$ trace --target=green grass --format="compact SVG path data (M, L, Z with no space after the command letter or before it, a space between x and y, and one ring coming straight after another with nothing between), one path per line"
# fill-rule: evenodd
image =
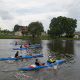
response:
M0 39L32 39L32 36L22 36L10 35L6 35L0 34ZM35 36L34 39L49 39L47 40L51 39L64 40L80 40L80 38L59 38L49 37L39 36Z
M0 39L26 39L24 38L29 39L33 37L31 36L20 36L12 35L8 35L0 34Z
M16 39L17 38L22 39L23 37L24 36L20 36L10 35L4 35L0 34L0 39Z

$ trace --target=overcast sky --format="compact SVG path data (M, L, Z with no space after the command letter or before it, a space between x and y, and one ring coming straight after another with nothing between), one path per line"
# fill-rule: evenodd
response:
M49 25L52 18L54 17L63 16L75 19L77 19L77 26L76 31L80 31L80 0L0 0L0 28L3 29L13 30L14 26L17 24L23 26L28 26L31 22L35 22L38 21L42 23L44 27L44 29L46 32L49 28Z

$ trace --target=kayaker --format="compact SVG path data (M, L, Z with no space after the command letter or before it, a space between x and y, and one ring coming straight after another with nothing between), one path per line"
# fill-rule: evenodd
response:
M17 45L17 42L15 42L15 45Z
M22 45L19 47L22 48Z
M52 63L56 62L55 61L55 58L50 56L49 57L49 58L47 62Z
M31 56L32 54L29 48L28 50L27 48L26 52L26 56Z
M39 66L42 65L44 65L44 63L40 64L42 63L37 59L36 58L35 64Z
M17 51L15 55L15 57L19 58L23 61L24 58L21 57L23 56L19 56L19 51Z
M31 43L28 44L31 45Z
M19 57L19 51L17 51L15 55L15 57Z

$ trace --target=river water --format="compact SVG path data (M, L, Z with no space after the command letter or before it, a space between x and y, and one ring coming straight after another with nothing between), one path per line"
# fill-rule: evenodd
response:
M12 45L9 43L13 43L17 41L18 42L27 42L27 43L31 42L33 44L41 44L41 46L37 48L33 49L31 49L31 52L34 54L39 54L39 53L43 54L43 57L36 57L42 62L46 62L48 58L48 56L52 56L58 59L62 59L65 58L66 60L66 61L62 63L57 65L55 69L54 65L53 67L48 67L34 70L26 71L22 71L18 69L18 68L32 64L34 64L36 58L32 58L21 60L4 60L0 61L0 80L79 80L80 76L80 41L78 40L34 40L36 39L30 40L14 39L0 39L0 58L12 56L14 56L17 50L14 50L12 49L15 48L20 47L20 45L14 46L16 45ZM23 51L18 50L19 51L19 55L25 55L26 51L27 50L21 50Z

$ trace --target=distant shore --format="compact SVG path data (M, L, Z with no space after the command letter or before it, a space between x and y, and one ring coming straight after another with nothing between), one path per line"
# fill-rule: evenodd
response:
M10 35L0 35L0 39L36 39L47 40L56 40L54 39L59 40L80 40L80 38L57 38L44 36L36 36L33 38L31 37L33 36L22 36Z

